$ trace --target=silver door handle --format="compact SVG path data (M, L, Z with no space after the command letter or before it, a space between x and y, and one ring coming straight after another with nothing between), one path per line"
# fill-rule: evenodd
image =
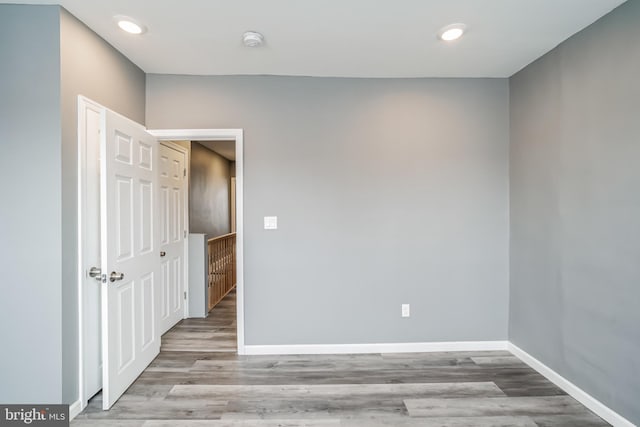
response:
M118 273L114 271L110 273L110 281L113 282L121 280L125 279L124 278L124 273Z
M101 269L97 267L91 267L88 273L89 277L93 278L96 280L100 281L101 279Z
M164 257L166 256L166 252L165 251L161 251L160 253L160 257Z

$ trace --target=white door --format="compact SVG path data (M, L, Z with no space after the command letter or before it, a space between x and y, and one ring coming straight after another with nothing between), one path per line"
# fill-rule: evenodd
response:
M158 224L154 219L157 205L157 175L158 143L142 126L106 109L104 119L104 133L101 140L101 269L103 276L102 291L103 409L109 409L155 357L159 353L160 339L156 316L159 294L160 268Z
M186 157L184 153L162 144L159 148L160 154L159 168L160 206L159 218L160 222L161 286L160 311L160 334L163 334L184 317L185 293L185 248L186 226L186 198L185 194L186 172Z
M82 396L85 406L89 399L102 389L102 369L100 309L101 285L99 268L101 263L100 248L100 131L104 108L82 98L79 104L79 126L81 166L80 172L82 185L80 197L81 203L81 221L82 255L82 276L81 291L83 307L82 328L83 347L82 357L84 371Z

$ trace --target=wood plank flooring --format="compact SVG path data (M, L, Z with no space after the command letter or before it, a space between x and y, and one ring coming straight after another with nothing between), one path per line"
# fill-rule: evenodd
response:
M161 352L179 352L183 351L196 352L228 352L235 353L237 340L236 335L236 293L235 288L216 305L207 318L201 319L185 319L168 331L162 338Z
M291 427L295 426L318 427L338 426L347 427L467 427L471 426L484 427L599 427L609 425L508 352L482 352L334 355L268 356L237 356L236 349L235 291L233 291L204 319L188 319L181 322L163 336L160 354L113 407L110 411L101 411L101 396L97 395L82 414L72 422L71 426L174 427Z

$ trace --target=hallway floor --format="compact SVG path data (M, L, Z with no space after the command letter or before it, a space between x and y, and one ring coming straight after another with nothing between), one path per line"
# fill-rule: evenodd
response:
M162 337L161 352L179 352L183 351L196 352L228 352L235 353L237 340L236 335L236 291L234 287L210 312L207 318L201 319L185 319L178 323Z
M428 427L497 427L506 426L533 427L597 427L609 425L508 352L489 352L277 356L238 356L235 352L235 291L233 291L204 319L184 319L162 337L161 353L109 411L102 411L100 394L93 399L87 409L72 422L72 426L171 427L189 426L244 427L306 426L391 427L423 426Z

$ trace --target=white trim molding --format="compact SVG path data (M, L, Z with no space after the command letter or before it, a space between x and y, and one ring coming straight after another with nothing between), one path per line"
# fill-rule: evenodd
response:
M243 130L241 129L147 129L147 131L159 140L185 140L189 141L196 140L208 141L219 140L223 141L236 139L242 138Z
M461 342L434 342L400 343L356 344L324 344L316 345L312 344L290 345L245 345L245 354L250 355L288 355L321 354L352 354L375 353L406 353L429 352L468 351L488 351L507 350L508 346L508 341L465 341Z
M90 314L85 309L85 263L86 217L86 183L87 179L86 170L86 156L87 140L85 132L86 124L86 112L90 109L101 115L105 108L80 94L77 99L78 120L77 127L77 174L78 178L77 185L77 209L78 221L76 225L77 229L77 241L78 249L76 263L76 282L78 297L78 384L79 400L70 405L70 415L74 411L81 412L87 405L90 396L86 396L85 383L85 333L85 316Z
M73 420L76 416L80 414L83 408L82 407L82 402L81 400L77 400L77 401L70 405L69 406L69 421Z
M612 425L618 427L636 427L634 424L577 386L546 365L509 341L508 346L508 350L528 365L567 393L590 410Z

